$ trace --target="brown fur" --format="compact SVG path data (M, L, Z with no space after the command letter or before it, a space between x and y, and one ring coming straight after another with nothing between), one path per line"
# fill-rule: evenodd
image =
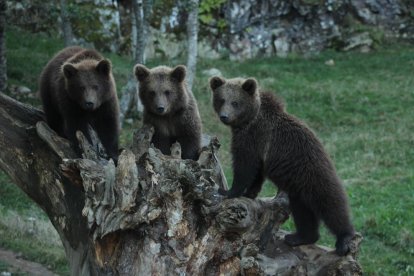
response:
M76 132L78 130L82 131L90 141L89 134L87 130L87 124L91 125L97 133L109 156L116 161L118 156L119 116L119 110L115 84L112 74L110 61L103 58L99 53L94 50L89 50L74 46L66 48L56 54L46 66L43 71L40 78L40 93L47 121L50 127L55 130L58 134L69 139L75 145L77 145Z
M296 233L285 237L286 242L292 245L315 243L319 238L319 223L322 218L328 228L337 236L336 248L338 255L345 255L349 250L349 240L354 236L354 230L350 220L349 209L346 195L338 177L332 162L314 133L303 123L293 116L286 113L280 100L270 93L260 92L255 79L231 79L227 80L217 77L210 79L210 85L213 91L213 104L215 110L223 122L232 128L232 148L234 179L232 187L229 191L221 192L231 198L243 195L254 199L260 191L265 177L269 178L279 189L288 193L290 202L290 206L296 227Z
M186 70L184 66L178 66L173 69L165 66L156 67L151 70L142 65L138 64L134 67L134 72L139 82L139 95L144 107L144 123L154 126L155 132L151 142L165 154L171 154L170 149L171 145L177 141L179 142L182 148L182 158L197 160L201 146L201 121L197 105L195 99L186 86L185 80Z

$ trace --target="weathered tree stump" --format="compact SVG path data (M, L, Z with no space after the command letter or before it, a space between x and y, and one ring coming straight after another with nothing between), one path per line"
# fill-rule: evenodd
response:
M223 199L217 192L219 187L228 188L216 155L219 145L215 138L204 146L198 161L180 159L181 151L179 144L173 145L172 156L165 156L150 144L153 128L143 127L135 133L131 148L121 151L117 166L108 160L96 136L92 135L92 144L79 132L78 137L84 158L77 158L68 141L58 136L43 121L43 113L0 94L0 166L24 192L28 194L46 213L61 237L70 266L73 275L305 275L362 275L361 267L355 259L362 237L358 235L354 238L352 251L348 256L339 257L332 250L314 245L291 248L283 243L284 232L278 228L289 216L287 195L280 193L274 198L252 200L247 198Z

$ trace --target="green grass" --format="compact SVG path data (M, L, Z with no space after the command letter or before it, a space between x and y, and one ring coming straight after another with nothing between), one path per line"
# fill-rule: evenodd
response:
M41 241L35 236L28 234L24 234L11 231L7 226L0 224L0 234L2 238L0 240L0 247L10 249L16 252L20 252L25 260L29 260L43 264L51 270L60 275L69 275L66 257L64 253L63 248L49 245L43 241Z
M28 274L23 273L18 269L15 268L11 266L7 263L0 260L0 273L4 272L8 272L12 274L10 275L17 276L25 276Z
M339 174L346 186L350 201L355 227L364 237L360 256L360 260L366 275L414 275L414 152L414 121L412 113L414 102L414 48L402 45L390 45L369 54L325 52L318 56L307 59L293 56L284 59L276 58L260 59L243 62L233 62L225 60L200 60L193 91L198 101L205 132L215 135L220 139L222 146L220 157L230 184L232 176L229 151L230 131L216 117L211 106L211 95L207 77L202 75L201 71L214 67L220 69L225 77L256 77L263 89L275 91L286 101L288 111L306 122L320 137L335 163ZM11 83L25 85L36 91L38 76L42 68L54 53L63 46L59 40L15 30L7 34L9 79ZM0 173L0 205L24 213L36 206L4 176ZM111 54L107 55L114 63L114 73L119 89L124 84L132 70L131 59ZM30 239L15 237L5 229L1 228L7 238L0 235L0 245L24 251L29 249L19 249L24 243L30 245ZM132 131L141 123L135 122L132 126L126 126L122 133L121 140L124 146L131 142ZM45 261L57 267L55 257L48 255L39 248L33 248L33 256L42 255ZM334 246L334 238L323 228L321 244ZM262 191L262 196L271 196L277 190L268 182ZM149 67L161 64L175 65L183 61L157 61L148 62ZM327 59L335 60L335 66L328 66L324 64ZM290 220L283 228L294 229Z

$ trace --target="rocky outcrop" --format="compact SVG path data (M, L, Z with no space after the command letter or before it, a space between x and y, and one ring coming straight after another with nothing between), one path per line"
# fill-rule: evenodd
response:
M275 55L284 57L293 52L306 55L315 54L327 48L333 48L346 51L355 50L366 52L386 38L396 38L414 41L414 1L403 0L280 0L228 0L210 12L211 20L208 24L200 24L199 43L198 47L199 57L206 58L218 58L224 55L236 60ZM99 49L130 53L131 44L129 39L131 24L130 2L125 0L75 0L70 10L70 14L78 42L91 43ZM161 5L154 5L154 10L150 18L151 24L146 52L147 58L160 57L169 59L184 55L186 51L185 23L187 19L186 5L181 1L167 1ZM59 7L52 1L23 0L19 1L8 1L8 21L35 32L40 31L50 32L54 28L58 31Z
M410 8L407 1L397 0L295 0L291 1L273 0L236 0L229 3L224 7L228 26L228 46L231 58L236 59L250 58L262 55L268 56L272 55L285 56L292 51L303 54L316 53L328 47L335 47L342 50L361 49L366 52L373 44L373 38L368 30L383 32L387 36L409 38L414 37L414 26Z

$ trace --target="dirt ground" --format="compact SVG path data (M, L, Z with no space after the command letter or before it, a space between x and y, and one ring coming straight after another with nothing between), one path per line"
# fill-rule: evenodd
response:
M58 276L52 272L42 265L38 263L33 262L22 259L17 253L11 251L5 250L0 248L0 260L10 266L8 270L12 275L17 272L19 273L38 276ZM2 272L4 271L0 271L0 273Z

